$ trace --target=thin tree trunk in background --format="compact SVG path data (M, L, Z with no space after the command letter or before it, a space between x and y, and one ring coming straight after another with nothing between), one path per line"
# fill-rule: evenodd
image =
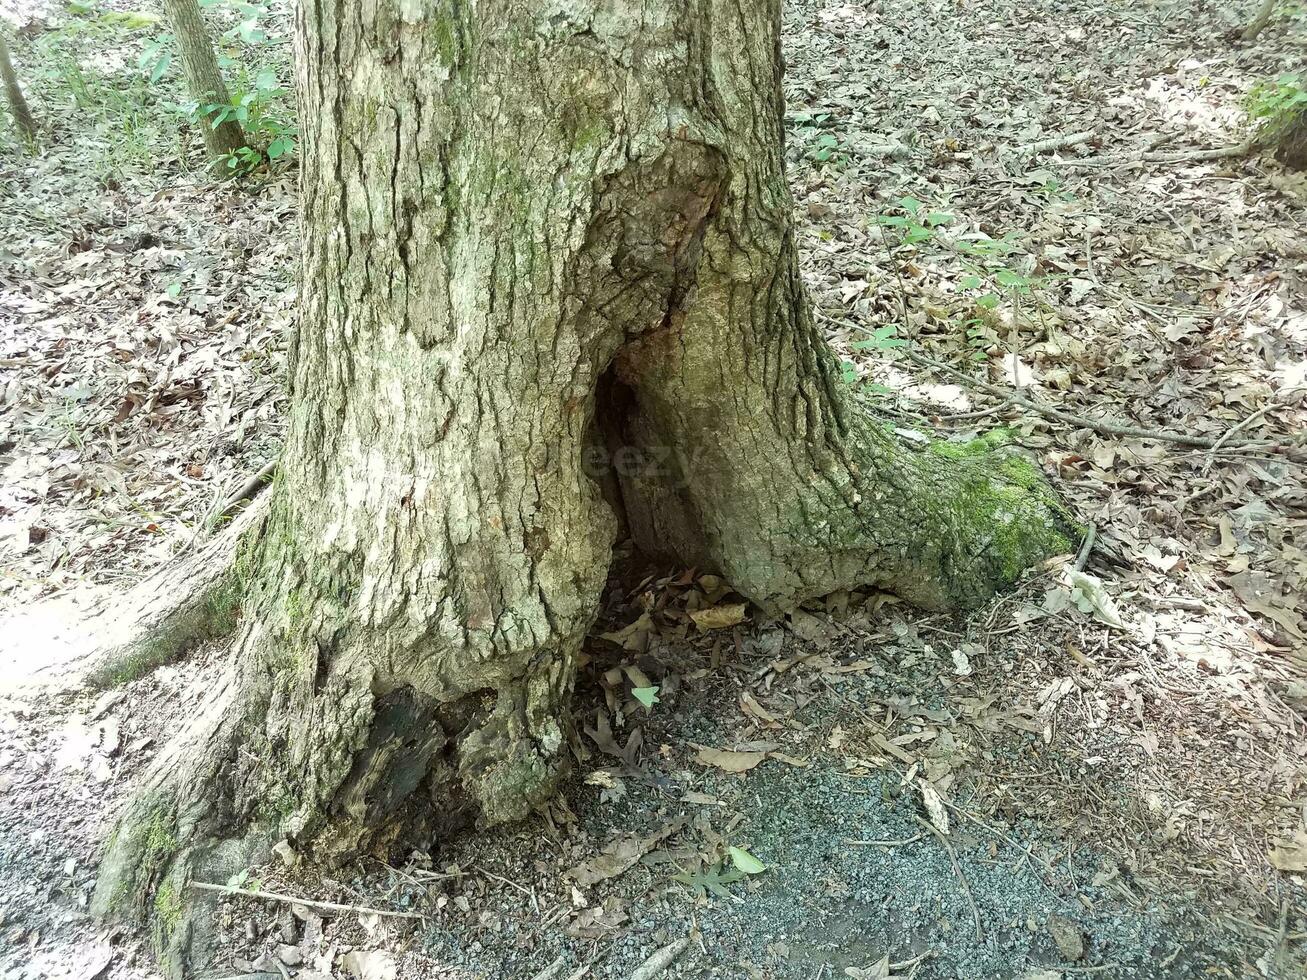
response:
M0 76L2 76L7 102L17 128L30 140L35 139L36 127L13 67L9 48L4 37L0 35Z
M783 169L779 0L487 0L474 4L381 0L369 5L301 3L296 61L305 152L301 171L302 297L289 359L292 400L288 437L266 524L243 551L244 617L229 676L191 731L163 754L124 817L101 866L94 911L154 921L170 973L205 957L197 903L185 880L224 881L282 840L319 862L434 844L458 826L520 819L550 796L567 757L568 710L578 650L595 617L615 541L624 536L682 566L716 571L768 613L858 585L884 587L931 608L971 607L1045 557L1074 550L1074 532L1034 465L974 448L905 446L859 402L812 317L798 268L790 192Z
M228 105L230 97L219 67L214 46L202 16L198 0L164 0L164 6L176 40L189 93L201 106L209 104ZM221 158L246 144L241 124L231 117L215 127L207 115L199 123L210 158Z
M1254 19L1243 32L1242 41L1249 42L1255 40L1268 24L1272 18L1278 0L1263 0L1263 3Z

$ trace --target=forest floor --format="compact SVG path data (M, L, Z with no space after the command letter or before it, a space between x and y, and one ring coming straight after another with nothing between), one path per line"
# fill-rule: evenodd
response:
M1000 427L1038 459L1098 537L1083 578L1063 561L964 621L921 615L882 595L842 595L784 620L700 632L690 614L730 599L726 585L673 569L612 585L579 681L574 774L549 812L518 828L463 835L438 849L340 869L252 868L246 887L419 918L233 898L218 903L229 974L267 978L627 978L660 949L675 959L660 976L794 978L1300 977L1307 971L1307 472L1300 440L1307 417L1307 181L1262 154L1210 154L1248 138L1243 99L1253 82L1307 65L1305 21L1280 19L1251 45L1233 39L1252 7L1181 2L793 2L785 4L789 155L807 279L817 312L848 371L909 440L940 430L964 439ZM36 153L0 130L0 610L5 673L0 691L0 966L6 979L134 980L154 975L144 940L88 920L98 849L136 777L196 707L224 663L222 648L207 648L108 691L91 690L75 672L51 672L38 624L108 600L207 535L225 500L277 452L282 427L284 332L294 309L294 168L218 183L200 169L170 75L148 82L158 24L110 4L47 11L20 35L13 54L44 133ZM284 4L272 5L259 46L231 42L233 53L287 77ZM647 709L630 691L657 685L659 701Z

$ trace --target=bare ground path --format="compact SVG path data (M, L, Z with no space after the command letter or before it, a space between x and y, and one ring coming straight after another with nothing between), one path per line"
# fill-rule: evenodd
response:
M847 3L801 0L786 6L790 156L809 286L852 378L906 436L938 426L964 437L1002 426L1041 461L1099 534L1087 571L1105 583L1111 608L1058 567L964 623L921 617L879 596L839 596L786 622L699 631L689 613L731 601L721 585L682 573L615 584L578 693L577 772L552 812L524 826L337 870L253 869L242 887L427 916L420 920L310 910L247 897L220 903L233 974L360 977L627 977L655 951L685 941L666 976L882 977L1046 977L1301 976L1307 931L1304 713L1307 709L1307 469L1301 438L1307 416L1307 181L1262 157L1201 157L1246 138L1240 101L1251 81L1305 65L1304 22L1278 22L1249 47L1225 37L1254 11L1185 3ZM17 613L114 593L207 533L208 516L277 450L281 332L293 306L293 171L247 186L213 186L133 74L149 32L86 26L63 14L14 50L49 139L36 156L0 136L0 555L0 603ZM10 619L0 633L7 664L0 716L0 965L14 978L149 976L140 938L99 932L84 916L100 841L136 776L221 668L222 650L208 648L105 693L80 687L74 675L34 688L16 682L52 654ZM1110 433L1123 425L1223 444L1210 448ZM1067 425L1010 399L1035 400L1094 423ZM94 82L83 101L69 95L70 63ZM924 785L940 797L949 832L935 832ZM654 684L661 700L648 711L630 692Z

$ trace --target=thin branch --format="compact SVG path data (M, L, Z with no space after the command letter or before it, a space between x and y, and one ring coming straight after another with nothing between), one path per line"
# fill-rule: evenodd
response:
M1086 565L1096 539L1097 533L1096 527L1093 523L1089 523L1087 527L1086 533L1072 568L1076 571L1082 571Z
M1081 144L1091 139L1096 135L1093 131L1083 131L1033 142L1016 148L1015 155L1024 158L1055 150L1062 149Z
M422 913L386 910L362 906L305 899L300 897L209 883L191 881L189 887L197 890L262 899L329 911L362 913L382 916L415 919L424 919L428 917Z
M1263 3L1253 21L1246 27L1241 36L1241 40L1245 42L1253 42L1270 22L1273 16L1278 0L1263 0Z
M1279 397L1273 400L1238 423L1225 433L1210 449L1210 454L1215 455L1236 434L1262 418L1269 412L1278 408L1285 407L1287 396L1303 390L1301 386L1294 386L1280 392Z
M1052 419L1081 428L1087 428L1104 435L1168 442L1213 451L1222 440L1190 434L1151 429L1091 419L1036 402L1016 393L1005 391L997 386L978 380L952 366L909 350L904 351L910 359L948 373L970 386ZM1268 450L1281 449L1301 442L1301 437L1288 441L1226 441L1225 448L1248 448ZM844 320L838 321L863 332L870 332L860 326Z
M241 504L250 499L262 490L270 480L278 464L275 460L264 465L234 494L226 501L215 519L215 523L229 518Z
M850 845L869 846L879 846L894 847L903 846L914 843L923 839L927 836L924 832L912 837L900 840L878 839L846 839L845 843Z
M968 881L957 858L956 852L951 843L934 825L917 814L913 814L914 820L936 836L949 855L953 868L972 911L977 937L982 943L984 939L984 932L981 917Z
M1139 152L1120 157L1100 156L1054 162L1061 166L1078 167L1126 166L1142 163L1195 163L1247 156L1260 147L1260 139L1254 138L1234 145L1214 148L1197 148L1173 153Z

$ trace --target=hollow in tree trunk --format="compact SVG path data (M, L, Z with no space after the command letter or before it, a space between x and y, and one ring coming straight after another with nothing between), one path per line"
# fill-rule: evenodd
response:
M236 119L228 118L214 126L214 114L205 114L202 109L208 105L230 105L230 96L218 64L214 46L202 15L198 0L164 0L164 7L174 34L190 96L200 105L200 126L209 158L218 159L234 152L246 143L242 127Z
M13 66L8 45L4 37L0 35L0 78L3 82L6 100L15 125L28 141L35 139L36 127Z
M798 273L790 196L782 166L780 20L777 0L664 0L546 5L520 0L435 5L385 0L371 7L301 4L297 55L302 134L302 300L291 352L292 406L288 440L266 523L247 537L236 572L245 601L229 679L188 735L168 749L119 825L101 869L95 910L153 919L171 970L203 954L201 917L185 879L221 881L283 840L318 861L430 842L476 819L484 825L520 819L552 793L566 750L566 712L577 650L593 620L615 539L629 534L644 550L719 573L768 613L855 585L883 586L931 609L971 607L1042 558L1071 549L1075 532L1032 464L990 452L903 446L861 407L813 322Z

